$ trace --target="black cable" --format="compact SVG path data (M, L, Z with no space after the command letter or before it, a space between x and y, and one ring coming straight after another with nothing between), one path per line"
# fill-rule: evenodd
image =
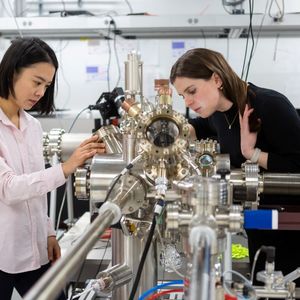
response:
M108 88L108 92L110 92L110 71L111 57L111 53L110 38L111 26L111 22L109 22L108 29L108 34L106 38L107 40L108 52L108 56L107 73L107 80Z
M256 38L255 47L253 52L253 56L255 52L257 47L260 36L262 29L263 25L267 12L269 0L267 0L267 2L265 8L264 14L262 20L260 24Z
M249 32L250 30L252 44L249 58L247 66L246 76L245 77L245 81L247 81L249 71L251 63L253 56L254 47L255 45L253 31L252 25L252 21L254 5L254 0L249 0L250 13L250 17Z
M73 126L74 126L76 122L79 117L84 111L89 109L89 107L85 107L87 108L82 109L77 115L73 121L68 131L69 134L73 128Z
M161 283L163 284L165 279L165 275L166 263L166 246L165 248L162 244L163 237L161 235L161 245L163 249L163 271ZM159 229L159 224L158 227Z
M130 12L131 15L133 12L132 6L131 5L129 1L127 0L125 0L125 1L129 8Z
M104 203L108 200L110 195L113 190L113 189L118 181L122 175L122 173L120 173L117 177L116 176L112 185L111 185L107 193L103 203ZM97 275L100 270L102 262L103 262L104 257L107 250L107 248L110 240L110 238L107 242L104 253L99 265L96 275ZM127 169L129 170L130 169L134 166L131 163L127 165L126 168Z
M73 288L72 287L72 291L71 295L70 300L72 300L75 295L74 294L77 288L80 278L81 275L85 264L85 259L82 264L79 272L77 277Z
M66 8L65 1L63 0L61 0L61 2L63 6L63 12L66 12Z
M284 16L285 7L284 0L282 0L282 11L281 9L277 1L278 0L275 0L275 2L279 10L279 16L273 15L271 13L271 9L274 2L274 0L272 0L270 5L268 13L270 17L271 18L276 21L281 21Z
M67 182L65 185L64 192L62 200L59 211L58 217L56 222L56 226L55 228L56 234L58 233L60 222L61 217L63 209L65 202L67 191Z
M282 0L282 12L281 19L284 17L285 13L285 0Z
M114 49L115 55L118 71L118 77L117 82L115 86L118 87L119 85L119 84L121 77L121 71L119 59L116 45L116 38L117 34L115 32L114 37ZM116 32L116 28L115 26L115 30Z
M86 261L84 261L81 268L78 276L75 283L74 289L72 290L71 299L69 300L72 300L74 295L74 293L78 285L78 282L80 278L81 274L82 273L85 262ZM118 181L122 174L120 173L116 178L113 183L111 187L110 187L108 192L104 201L105 202L107 201L115 185ZM105 250L99 265L96 275L97 275L101 267L104 257L106 253L107 249L110 239L107 242ZM129 166L128 164L127 168Z
M120 177L124 175L126 173L123 173L123 172L126 168L128 172L134 165L131 163L130 162L116 178L115 176L115 178L107 193L103 203L107 201L108 200L110 195L111 195L113 189L120 178Z
M226 7L225 3L224 2L226 1L222 0L222 5L224 9L227 13L231 15L232 13L232 11L229 11Z
M103 256L102 256L99 266L98 265L97 271L95 277L96 279L96 277L99 272L101 268L102 263L106 253L109 243L111 238L109 238L106 244L106 245Z
M113 183L109 189L107 193L103 203L104 203L108 200L110 195L111 195L113 189L118 181L122 175L121 173L116 177L115 178L115 179Z
M251 30L253 35L252 26L252 20L251 11L252 13L251 4L251 0L249 0L249 7L250 11L249 13L250 17L249 28L248 26L247 37L246 46L245 51L242 70L241 77L241 79L243 79L245 70L246 63L248 50L249 38L250 37L249 33L251 33ZM248 67L248 64L247 65Z
M107 201L114 187L118 181L120 177L125 173L121 172L115 179L113 183L109 189L104 201L105 202ZM72 291L71 298L70 300L72 300L74 295L74 293L78 285L79 280L84 267L85 261L84 261L79 272L79 274L76 280L74 287ZM100 262L97 273L97 275L100 269L109 243L110 239L107 242L104 253ZM129 170L134 166L132 163L130 163L125 167L124 171L125 169ZM153 229L152 236L154 235L154 231ZM150 236L151 228L150 230L149 234ZM154 224L154 228L155 230L155 226ZM153 238L151 238L150 243L152 239ZM146 244L147 246L147 243ZM149 249L149 246L148 247ZM148 253L148 250L147 251ZM147 256L147 253L146 254Z
M135 296L139 283L140 279L143 269L148 252L154 235L156 223L156 214L154 214L152 222L150 229L145 246L143 253L141 257L137 272L135 279L130 295L129 300L133 300Z
M74 295L74 293L78 285L78 282L80 278L81 274L82 273L85 262L86 261L84 261L81 268L78 276L75 283L74 289L72 290L71 299L69 300L72 300ZM110 187L108 192L104 201L105 202L107 201L115 185L118 181L122 174L120 173L116 178L113 183L111 187ZM96 275L97 275L101 267L104 257L106 253L107 249L110 239L107 242L104 253L100 262ZM128 164L127 168L129 166Z
M5 4L4 5L4 0L1 0L1 4L3 5L1 5L9 17L13 17L14 13L11 11L9 12Z
M118 78L115 87L118 87L120 81L121 75L121 69L118 54L116 43L116 38L119 31L118 31L115 20L114 19L111 15L107 14L106 14L111 20L110 25L114 25L112 26L114 27L112 32L114 33L113 44L114 48L114 52L117 65L118 71Z
M247 54L248 50L249 36L249 31L248 29L247 38L245 50L243 64L241 76L241 79L243 79L245 66L246 64Z
M20 37L23 38L23 34L21 30L16 17L17 17L15 11L12 6L10 2L11 1L7 1L8 5L10 10L16 26L18 32ZM3 8L7 11L5 12L8 12L4 4L3 0L1 1L2 3Z

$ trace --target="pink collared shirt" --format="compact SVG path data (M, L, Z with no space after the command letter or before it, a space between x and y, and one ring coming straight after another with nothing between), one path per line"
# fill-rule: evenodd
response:
M42 130L40 123L34 118L24 111L20 111L20 130L15 126L0 108L0 270L9 273L19 273L37 269L42 265L48 263L47 244L47 237L55 234L49 218L47 215L47 192L51 191L65 183L65 178L60 164L50 168L46 169L43 157Z

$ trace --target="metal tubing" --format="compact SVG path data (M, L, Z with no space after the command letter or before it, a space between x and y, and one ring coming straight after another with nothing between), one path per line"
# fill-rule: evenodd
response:
M104 126L97 130L96 134L104 141L106 148L106 153L111 153L113 154L122 153L122 143L117 139L117 135L121 135L119 128L113 125L106 125L108 126Z
M287 284L287 283L295 280L299 278L300 276L300 267L299 267L293 271L285 276L284 276L283 280L283 284Z
M123 264L124 262L124 235L122 231L122 230L113 228L112 231L112 265ZM112 291L112 299L115 300L127 300L125 293L125 288L124 286Z
M156 243L152 242L145 262L138 289L134 298L134 300L137 300L144 291L148 290L157 284L157 270L156 251ZM134 275L136 273L140 262L140 258L143 252L146 243L147 235L143 239L133 236L124 236L124 256L125 262L132 270ZM124 286L124 294L121 299L113 298L113 300L128 300L132 289L133 281L131 281L128 285Z
M62 135L60 147L61 153L61 161L64 162L70 157L75 149L86 139L91 137L91 134L87 133L65 133Z
M224 252L223 269L223 270L221 271L226 272L225 279L226 280L231 280L232 278L232 274L229 272L227 272L225 271L232 270L232 251L231 247L232 243L232 236L230 232L226 232L226 247Z
M128 164L136 157L136 136L133 134L125 134L123 138L123 158L127 165Z
M211 274L210 258L211 254L209 244L203 235L199 241L200 245L198 244L193 246L192 270L191 282L190 287L190 294L188 298L190 300L194 300L198 299L205 300L210 300L210 288L211 284L210 272Z
M264 173L263 176L263 193L268 194L273 194L294 195L299 195L300 193L300 174L295 174L273 173Z
M136 53L132 52L128 54L128 61L125 62L125 93L132 95L141 95L142 93L141 87L142 83L141 72L141 67L140 56Z
M289 291L284 289L269 290L262 288L264 287L255 287L255 291L257 299L262 298L274 298L283 299L287 299L290 295Z
M186 291L188 294L187 300L207 300L214 299L214 294L215 280L214 275L212 271L212 260L213 250L216 246L217 239L216 238L216 232L210 227L206 225L200 224L191 228L189 239L189 243L192 251L191 255L192 259L191 261L190 280L190 286L188 291Z
M53 226L53 228L56 228L56 223L55 225L56 219L56 212L57 196L57 191L56 189L52 191L51 190L50 197L50 207L49 212L50 210L50 216L49 216Z
M64 287L68 279L74 271L81 263L100 236L111 225L114 218L114 213L108 210L99 215L90 225L83 235L66 254L63 258L57 261L50 269L33 287L25 296L24 300L35 300L54 299L57 295Z
M133 274L136 274L138 267L139 263L139 259L143 250L145 246L145 242L146 236L142 239L134 236L126 236L119 230L118 232L114 231L113 234L112 257L112 265L117 264L124 263L131 268ZM139 295L145 291L151 288L157 284L157 277L156 244L157 243L153 242L150 247L145 263L141 277L139 286L138 290L134 299L137 300ZM132 280L130 283L115 290L113 292L112 300L128 300L131 290L133 284Z
M192 168L196 173L196 174L200 176L202 175L200 170L199 169L199 168L194 161L190 158L189 157L185 152L181 151L182 157Z
M74 217L73 194L73 189L72 176L69 176L66 183L66 188L67 206L68 219L67 222L68 226L72 226L74 223Z
M114 290L115 290L131 281L133 275L131 270L127 265L123 264L124 265L116 265L97 274L96 278L100 281L102 282L103 286L101 286L101 291L105 293L109 293Z
M90 202L102 202L105 198L107 191L107 189L115 177L120 174L120 173L126 165L123 159L121 154L102 154L100 155L95 155L92 161L91 168L90 166L91 171L90 180L89 185L90 183Z
M56 214L57 196L57 189L50 191L50 201L49 205L50 219L52 223L54 229L55 227L56 229ZM56 154L54 154L51 159L51 165L53 166L57 164L58 164L58 158Z

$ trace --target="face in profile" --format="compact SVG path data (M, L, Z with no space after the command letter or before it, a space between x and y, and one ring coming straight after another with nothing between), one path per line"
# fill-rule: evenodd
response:
M23 69L18 73L14 75L14 95L10 94L9 97L10 100L14 100L14 103L21 109L28 110L32 108L43 96L47 89L51 84L55 74L55 68L52 64L44 62L40 62L42 63L37 63Z
M220 92L219 90L220 84L214 75L208 80L202 79L196 79L184 77L177 77L174 82L174 86L180 96L184 97L185 105L190 108L198 114L203 118L208 117L218 110L220 105Z

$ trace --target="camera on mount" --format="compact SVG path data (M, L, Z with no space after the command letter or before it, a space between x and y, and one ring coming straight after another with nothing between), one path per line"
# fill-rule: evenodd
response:
M105 125L109 124L111 119L115 118L119 118L121 117L119 111L123 101L125 100L124 92L122 88L120 87L115 87L112 92L103 92L100 96L95 105L91 105L90 104L89 109L94 110L99 110L100 113L103 121L103 125Z

